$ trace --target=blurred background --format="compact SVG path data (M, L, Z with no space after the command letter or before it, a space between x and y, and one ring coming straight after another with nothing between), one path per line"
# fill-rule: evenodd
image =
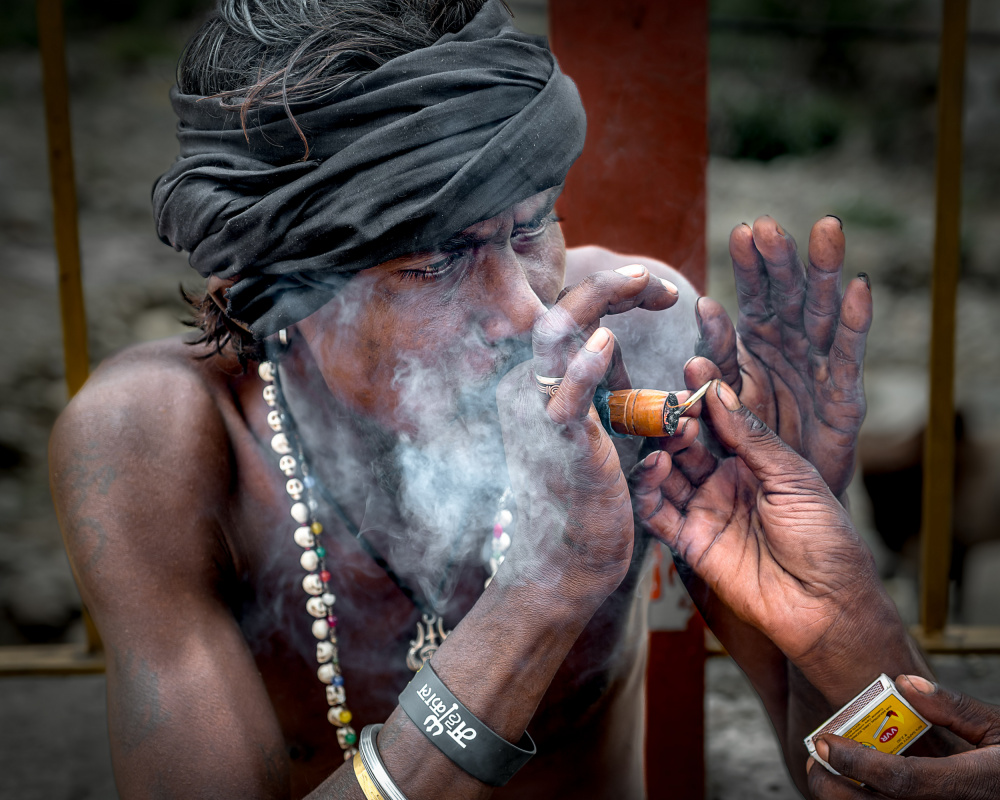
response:
M935 109L940 4L937 0L711 0L710 38L709 294L736 310L726 242L733 225L770 213L804 245L813 220L831 212L843 220L848 242L848 274L869 273L876 310L866 364L869 415L863 431L861 462L851 493L854 518L875 552L880 569L906 621L916 622L919 519L933 236ZM50 426L66 402L35 12L32 0L2 0L0 14L0 340L6 343L0 403L0 645L83 640L80 604L62 546L48 490L46 448ZM200 287L185 258L157 240L151 222L149 188L175 157L174 119L166 97L181 46L212 3L207 0L67 0L68 58L90 351L95 363L120 347L183 332L179 286ZM1000 145L1000 3L971 0L966 79L962 275L959 293L956 390L958 457L952 621L1000 625L1000 421ZM0 795L24 798L115 798L105 739L102 678L0 678ZM732 662L714 658L709 665L708 723L710 797L794 797L761 710ZM935 658L939 677L994 702L1000 701L1000 660L994 657ZM510 0L518 25L535 32L546 31L545 0Z

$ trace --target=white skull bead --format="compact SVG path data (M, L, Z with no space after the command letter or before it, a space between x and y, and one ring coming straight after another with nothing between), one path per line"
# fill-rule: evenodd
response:
M321 664L317 671L317 675L320 681L325 684L331 684L334 676L334 669L332 663Z
M338 727L345 725L347 723L340 718L345 709L341 706L334 706L330 708L329 707L327 717L329 722Z
M263 391L263 397L268 406L274 406L277 400L277 388L273 385L267 385Z
M272 362L264 361L259 364L258 370L258 374L261 379L269 383L274 381L274 366Z
M267 418L267 422L271 429L277 432L281 432L283 425L282 427L281 413L276 409L269 411Z
M346 698L345 690L343 686L335 686L331 685L326 687L326 695L328 704L332 706L341 705L345 702Z
M310 595L317 596L323 593L323 587L321 577L317 574L313 573L305 576L302 582L303 589Z
M330 628L329 624L326 619L316 619L312 625L312 632L315 638L322 641L326 639L329 634Z
M303 548L309 548L313 546L315 542L314 536L308 526L301 526L295 530L293 537L296 544Z
M307 601L306 606L307 612L312 616L316 618L325 618L327 615L327 609L321 598L317 597L310 597Z
M347 748L349 745L347 738L350 734L353 741L357 741L356 733L352 727L348 726L337 728L337 736L339 745L343 748ZM345 752L345 760L348 758Z
M313 572L319 566L319 558L315 551L311 550L306 550L301 554L300 563L302 568L308 572Z
M334 652L334 646L328 641L317 642L316 655L318 663L326 663L332 660ZM328 699L330 696L330 689L335 688L342 688L340 687L330 687L327 691Z
M279 432L272 438L271 443L272 450L273 450L280 455L284 455L291 452L291 447L285 434Z
M309 510L305 503L297 502L290 508L290 513L294 520L301 524L305 524L309 517Z
M286 491L294 500L298 500L301 498L304 487L302 482L297 478L293 477L286 482Z
M297 463L294 457L290 455L284 455L279 461L279 468L287 477L291 477L294 473L297 467Z

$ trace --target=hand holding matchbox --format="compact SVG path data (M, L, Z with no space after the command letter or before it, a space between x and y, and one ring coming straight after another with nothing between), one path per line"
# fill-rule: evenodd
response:
M930 723L907 702L898 691L893 681L887 675L883 674L850 702L805 738L804 742L811 756L835 774L840 774L816 753L815 738L822 734L834 734L857 742L864 747L891 754L900 754L930 728Z

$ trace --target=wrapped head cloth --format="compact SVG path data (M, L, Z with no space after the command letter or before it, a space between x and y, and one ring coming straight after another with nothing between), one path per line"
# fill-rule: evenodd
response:
M302 160L302 140L282 107L265 107L244 132L238 111L219 98L185 95L173 89L171 99L178 118L179 159L154 185L152 206L160 239L190 254L190 264L202 275L236 280L227 293L230 314L260 339L304 318L326 303L350 274L410 253L428 250L454 234L562 181L584 146L585 116L575 85L560 70L544 39L517 31L499 0L490 0L460 32L443 36L433 45L396 58L339 89L328 104L296 105L293 116L310 142L309 160Z

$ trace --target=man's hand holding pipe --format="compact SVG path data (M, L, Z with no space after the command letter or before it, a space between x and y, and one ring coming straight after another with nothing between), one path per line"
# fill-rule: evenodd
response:
M612 332L598 326L602 316L639 307L651 310L667 309L677 301L676 288L652 276L646 268L635 265L595 274L569 289L535 324L532 337L533 359L511 371L498 388L498 404L510 477L519 510L518 533L496 580L526 582L593 610L617 587L629 568L634 536L632 510L626 482L614 445L602 427L592 403L596 387L604 381L613 389L630 387ZM538 391L536 376L561 379L556 392L550 396Z

